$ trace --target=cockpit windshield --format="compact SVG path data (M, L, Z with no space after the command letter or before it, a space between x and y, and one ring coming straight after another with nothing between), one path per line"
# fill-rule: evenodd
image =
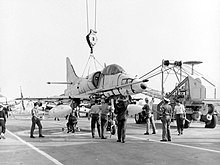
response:
M111 64L113 65L110 65L104 68L102 72L103 75L114 75L120 73L125 73L124 69L120 66L116 64Z

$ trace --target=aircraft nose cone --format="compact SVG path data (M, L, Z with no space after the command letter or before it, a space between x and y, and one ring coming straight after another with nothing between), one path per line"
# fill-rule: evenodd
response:
M140 86L144 91L147 87L144 83L141 83Z

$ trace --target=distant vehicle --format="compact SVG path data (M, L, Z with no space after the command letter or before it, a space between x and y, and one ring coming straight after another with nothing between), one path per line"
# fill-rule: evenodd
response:
M143 92L145 95L152 96L156 98L161 99L164 97L168 98L173 109L175 105L175 100L180 100L184 105L186 109L186 113L185 128L188 128L192 120L205 122L205 128L215 128L218 122L218 113L217 106L216 102L220 104L220 102L214 99L208 101L206 98L206 88L202 83L201 79L203 79L210 84L215 87L216 86L203 77L199 77L194 75L189 75L184 68L181 61L176 61L173 63L167 60L163 60L162 68L161 71L163 75L166 71L170 74L170 70L174 70L174 72L179 82L172 91L165 94L165 96L160 95L160 92L153 90L147 90ZM140 123L145 122L142 112L140 112L135 115L135 119L136 123ZM160 113L160 107L162 104L162 100L157 106L153 108L159 115ZM172 115L172 119L174 120L176 116ZM183 76L183 71L187 73ZM162 78L162 87L164 82ZM158 73L154 74L158 76ZM182 81L182 76L184 78Z

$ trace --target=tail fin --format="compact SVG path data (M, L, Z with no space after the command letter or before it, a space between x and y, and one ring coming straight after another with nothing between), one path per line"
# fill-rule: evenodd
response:
M67 76L66 79L67 77L67 82L72 82L70 83L75 84L79 78L76 74L74 69L71 63L69 58L67 56L66 61Z
M23 95L22 90L20 85L20 90L21 98L21 102L23 110L25 110L24 102L23 97Z

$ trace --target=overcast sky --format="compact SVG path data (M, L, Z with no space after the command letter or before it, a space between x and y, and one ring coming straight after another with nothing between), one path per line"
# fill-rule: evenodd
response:
M95 47L94 54L97 60L101 63L111 64L115 63L120 65L130 74L141 76L160 65L163 59L169 60L186 61L196 60L204 62L202 64L195 66L196 70L203 74L206 78L217 86L217 97L220 98L220 0L97 0L97 22L96 26L98 41ZM69 57L78 75L82 76L90 51L85 39L87 33L86 0L0 0L0 83L1 93L6 96L12 98L20 96L19 90L21 85L23 91L23 95L27 97L45 97L62 94L66 86L64 85L46 85L47 81L66 81L66 69L65 58ZM94 0L89 0L89 16L90 28L94 28ZM148 86L161 91L161 81L159 75L157 80L150 80ZM208 86L208 97L214 97L214 90L211 86Z

